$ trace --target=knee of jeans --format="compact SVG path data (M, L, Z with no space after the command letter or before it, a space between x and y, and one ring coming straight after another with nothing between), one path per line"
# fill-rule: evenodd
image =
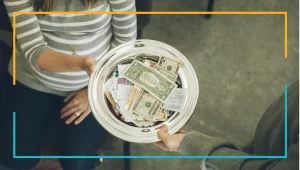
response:
M18 159L10 158L12 159L5 158L7 159L2 159L0 160L0 164L5 167L11 169L31 169L37 166L40 160L41 159Z

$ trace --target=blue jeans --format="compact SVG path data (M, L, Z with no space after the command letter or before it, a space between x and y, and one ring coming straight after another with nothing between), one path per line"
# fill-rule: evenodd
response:
M16 112L16 155L21 156L39 156L41 147L41 138L52 119L60 119L60 111L64 105L63 97L37 91L25 86L18 82L16 86L12 86L11 76L6 82L4 92L2 96L0 118L0 158L1 164L9 168L16 169L30 169L34 167L39 163L40 159L13 159L12 132L13 112ZM80 125L69 124L71 125L66 125L64 120L60 120L58 125L60 130L60 140L58 149L59 155L68 156L97 156L96 152L104 130L95 119L91 112ZM61 159L60 162L64 170L88 170L92 169L99 159Z

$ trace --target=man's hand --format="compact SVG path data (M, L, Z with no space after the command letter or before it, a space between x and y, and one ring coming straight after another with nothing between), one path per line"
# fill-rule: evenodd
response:
M155 145L162 149L166 151L170 151L177 152L178 150L178 148L182 140L185 135L186 134L184 130L179 130L176 134L170 135L168 135L168 127L165 125L163 125L160 130L159 130L157 134L161 141L155 143Z
M61 111L62 114L61 117L63 119L67 117L70 117L66 120L66 124L69 124L76 120L75 123L76 125L82 122L88 115L91 111L88 101L88 99L87 88L86 88L76 91L73 92L66 97L64 101L66 104Z

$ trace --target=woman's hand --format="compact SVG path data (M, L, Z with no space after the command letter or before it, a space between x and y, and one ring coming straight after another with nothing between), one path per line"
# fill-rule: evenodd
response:
M177 152L180 144L186 133L184 130L180 130L176 133L172 135L168 135L168 127L165 125L163 125L160 130L159 130L157 134L161 141L155 143L155 145L162 149L166 151L170 151Z
M86 88L73 92L66 97L64 101L66 104L61 111L62 114L61 117L63 119L67 117L66 124L70 124L71 123L75 120L75 123L76 125L82 122L88 115L91 111L88 101L88 97L87 88Z
M82 65L83 69L88 73L89 77L94 70L96 65L96 60L92 57L85 57L83 60L83 61Z

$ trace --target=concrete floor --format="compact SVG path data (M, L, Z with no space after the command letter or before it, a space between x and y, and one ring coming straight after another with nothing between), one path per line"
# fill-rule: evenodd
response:
M198 76L200 94L197 107L193 116L183 129L199 131L206 134L225 138L234 142L239 145L245 145L250 141L255 131L256 125L266 109L282 92L285 84L289 85L298 80L299 58L298 44L299 32L298 10L299 2L295 0L263 0L253 0L249 1L243 0L216 0L214 10L219 11L288 11L288 58L284 59L284 15L213 15L210 20L203 19L203 15L153 15L149 24L144 33L144 38L158 40L171 45L181 51L191 62ZM179 170L183 169L196 170L201 169L197 160L161 159L132 159L131 164L131 170ZM153 0L153 11L205 11L207 0ZM150 144L131 144L131 155L171 155ZM98 169L111 170L121 169L122 160L104 160L103 166ZM120 141L117 148L112 154L122 155Z
M199 131L206 134L225 138L241 146L250 142L258 122L265 110L275 98L282 94L284 85L289 85L298 79L299 60L298 41L299 34L298 30L299 20L298 22L299 5L297 0L250 0L215 0L214 11L287 11L289 19L288 32L288 59L284 59L284 36L283 15L213 15L210 20L204 19L202 15L153 15L150 23L144 32L144 39L152 39L164 42L173 46L182 52L192 64L198 76L200 93L197 107L193 116L183 129ZM161 159L132 159L131 164L131 170L180 170L184 169L193 170L200 170L199 160ZM204 11L208 0L153 0L153 11ZM150 144L131 144L131 155L177 155L173 153L167 153ZM124 161L120 159L107 159L98 170L121 170ZM109 148L104 152L109 155L122 155L122 141L116 140L112 143L107 140Z

